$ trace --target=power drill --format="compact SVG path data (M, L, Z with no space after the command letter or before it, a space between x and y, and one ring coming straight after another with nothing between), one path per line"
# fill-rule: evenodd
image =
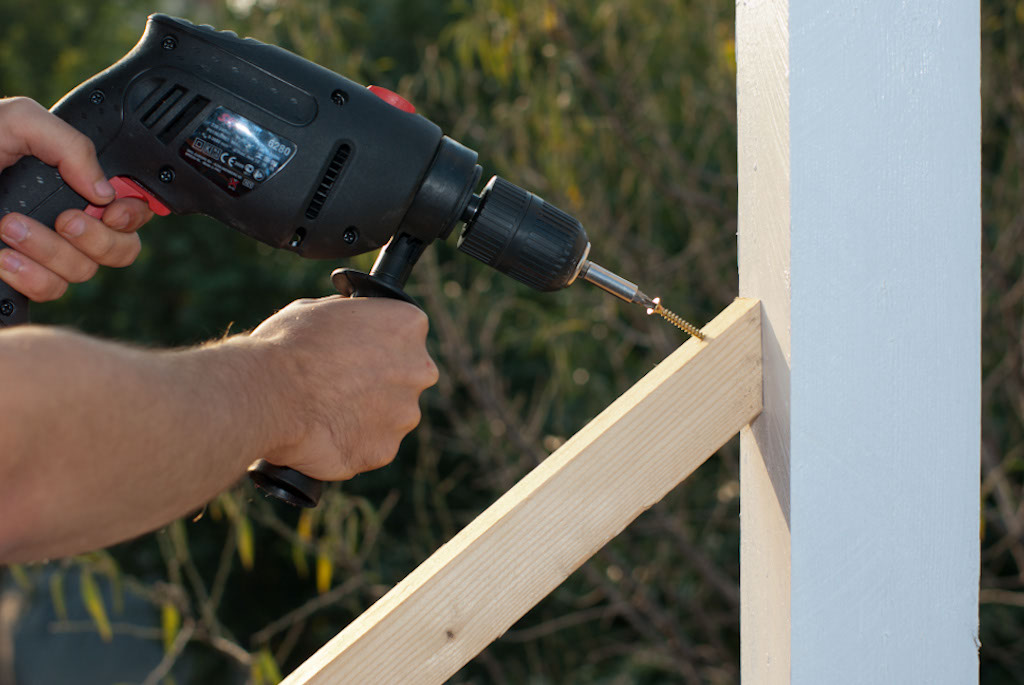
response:
M399 95L375 86L367 88L278 47L160 14L150 15L142 39L124 58L69 92L51 110L87 135L95 143L100 163L121 197L143 198L158 215L204 213L261 242L311 258L342 258L380 249L370 273L341 268L332 274L333 283L344 296L412 299L401 289L425 248L436 239L446 239L459 221L465 224L457 248L538 291L558 291L581 277L628 301L655 309L661 304L641 293L637 286L588 260L590 244L581 222L535 195L495 175L477 195L482 169L473 150L446 136ZM66 185L56 170L33 158L24 158L0 174L0 217L16 210L49 225L68 207L101 213ZM323 484L296 471L259 460L248 470L255 483L268 494L298 506L316 506ZM0 281L0 327L28 321L28 299Z

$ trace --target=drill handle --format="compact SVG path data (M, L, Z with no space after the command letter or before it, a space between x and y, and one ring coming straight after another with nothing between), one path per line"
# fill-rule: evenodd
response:
M67 208L84 208L89 204L87 200L76 193L67 186L55 168L47 165L33 157L25 157L0 173L0 218L14 211L26 215L51 227L58 215ZM29 317L29 303L27 297L4 282L0 282L0 328L28 322ZM5 247L1 241L0 247Z
M402 300L420 306L402 288L413 267L427 245L407 234L397 236L383 248L369 274L351 269L337 269L332 274L332 282L341 295L348 297L385 297ZM306 507L316 507L322 492L323 483L288 467L275 465L261 459L249 467L249 474L255 485L269 495L295 506Z

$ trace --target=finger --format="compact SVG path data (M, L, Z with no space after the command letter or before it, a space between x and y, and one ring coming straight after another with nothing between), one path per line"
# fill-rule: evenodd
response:
M56 230L65 241L96 264L112 267L123 267L132 264L142 248L138 233L116 230L79 210L67 210L57 217L55 224ZM73 277L67 279L77 282Z
M9 246L38 265L52 272L64 281L81 282L90 278L94 275L97 268L96 262L81 252L58 234L36 221L23 215L12 213L0 220L0 238ZM113 232L105 227L107 232Z
M32 100L25 98L11 98L2 102L5 115L0 120L0 138L3 142L5 157L31 155L56 168L70 187L94 204L103 205L114 199L115 193L98 162L92 141L79 131Z
M68 283L49 270L41 266L29 258L9 248L0 250L0 279L35 302L45 302L59 298L67 289Z
M124 232L134 232L149 221L154 215L146 202L135 198L125 198L116 200L105 208L102 217L102 222L113 230Z

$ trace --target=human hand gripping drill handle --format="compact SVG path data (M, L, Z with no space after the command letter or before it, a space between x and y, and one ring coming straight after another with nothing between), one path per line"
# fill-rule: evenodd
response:
M309 257L337 259L382 249L369 275L344 268L333 273L333 282L343 295L410 299L401 289L419 256L433 240L447 238L457 222L465 223L458 248L519 281L541 291L560 290L580 276L625 299L648 307L658 305L631 283L588 261L590 244L580 222L535 195L495 176L478 196L473 192L481 176L477 153L450 138L397 95L373 86L367 88L282 49L156 13L149 18L143 38L123 59L66 94L51 110L93 140L102 166L122 196L144 198L157 213L206 214L259 241ZM28 157L0 174L0 215L16 210L49 225L65 209L86 207L89 203L66 185L57 171ZM299 506L316 506L322 484L298 472L261 461L249 469L255 483L274 496ZM28 306L25 297L0 283L0 327L28 321Z

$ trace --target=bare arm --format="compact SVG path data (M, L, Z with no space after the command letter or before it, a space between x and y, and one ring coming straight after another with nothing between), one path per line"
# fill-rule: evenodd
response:
M3 541L21 540L19 546L0 557L30 558L94 548L156 526L199 506L238 477L252 457L266 450L275 431L265 423L271 417L265 406L260 406L258 387L267 382L257 371L262 351L239 340L194 350L156 353L92 339L69 331L39 327L27 327L4 332L0 344L0 373L5 380L0 399L0 422L4 455L0 463L0 483L9 484L0 500L0 527Z
M101 341L60 329L34 326L0 332L0 562L21 561L70 554L107 545L153 529L200 506L238 479L253 460L260 458L299 469L318 478L338 480L390 462L401 439L419 420L418 393L436 380L436 369L425 350L426 319L421 312L401 302L330 298L293 303L251 333L196 349L157 352Z
M436 381L437 371L425 350L426 318L420 311L401 302L333 299L295 302L246 335L191 350L155 352L104 342L63 330L41 327L0 330L0 563L65 555L103 546L146 532L200 506L241 476L248 464L260 457L324 480L340 480L390 462L402 437L419 422L418 393ZM136 229L152 216L147 206L136 200L116 200L107 206L100 222L75 209L60 214L53 230L15 212L0 219L0 278L36 302L58 298L70 283L89 279L99 265L126 266L140 251ZM29 154L55 166L72 188L99 206L113 197L89 139L29 99L0 99L0 170Z

